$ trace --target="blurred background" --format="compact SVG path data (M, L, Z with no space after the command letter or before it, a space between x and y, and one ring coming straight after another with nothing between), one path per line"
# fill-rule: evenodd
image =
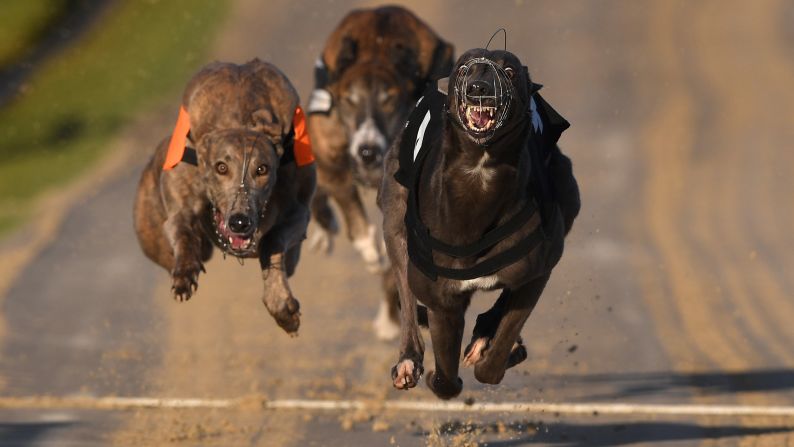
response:
M380 298L380 280L368 274L350 244L340 237L333 255L305 252L291 285L303 308L300 336L292 340L276 326L260 301L262 289L258 265L215 256L190 303L172 301L168 274L143 257L131 228L132 198L142 166L174 123L183 86L195 70L213 60L244 62L257 56L282 68L305 100L312 87L312 65L330 32L351 8L377 6L371 1L4 0L0 6L0 421L0 445L564 445L734 445L771 446L794 445L791 418L607 415L406 413L385 411L279 412L257 408L109 410L22 404L23 398L125 396L213 398L435 400L424 384L407 394L392 390L389 372L398 355L397 344L376 341L370 326ZM573 124L561 139L562 150L572 158L584 205L550 283L523 332L530 359L510 371L500 386L483 386L465 369L463 400L479 402L601 402L794 406L794 210L791 205L794 194L794 3L781 0L743 1L516 0L486 1L401 1L460 52L484 45L496 28L507 28L507 47L525 63L548 101ZM495 297L486 293L474 299L466 330ZM372 193L366 197L373 220L379 221ZM424 366L433 368L429 346Z

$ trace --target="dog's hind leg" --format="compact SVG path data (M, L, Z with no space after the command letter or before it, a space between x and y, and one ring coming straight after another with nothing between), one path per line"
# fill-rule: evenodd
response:
M481 360L488 345L493 337L500 322L504 314L506 304L509 298L510 290L504 289L495 303L488 311L478 315L473 331L471 340L464 352L463 362L465 366L472 366Z
M466 304L462 308L444 309L432 309L428 308L427 313L435 357L436 370L429 373L426 378L427 385L439 398L448 399L456 397L462 391L462 380L458 377L459 359L465 321L464 315L469 299L462 299L460 304Z
M504 314L507 302L509 298L510 290L504 289L495 303L490 309L477 317L471 340L464 352L463 362L465 366L473 366L483 358L485 351L488 347ZM527 358L527 352L519 335L511 350L507 368L517 365Z
M476 363L474 373L477 380L483 383L494 384L500 383L504 376L505 370L526 358L526 350L520 342L520 332L536 304L550 276L546 274L517 289L501 294L504 300L500 305L502 314L492 338L488 344L481 359Z
M300 322L299 302L293 296L287 280L286 253L278 252L267 256L261 256L260 261L262 269L262 277L264 281L264 291L263 302L280 327L285 330L288 334L293 335L297 332Z

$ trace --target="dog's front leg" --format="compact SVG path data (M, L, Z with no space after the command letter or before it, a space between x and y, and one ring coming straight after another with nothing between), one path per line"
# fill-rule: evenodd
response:
M259 259L262 267L262 277L264 281L264 291L263 302L280 327L291 335L295 335L300 325L300 304L293 296L287 280L286 263L286 257L284 252L279 252L268 255L264 255Z
M385 269L386 265L375 226L369 221L357 187L354 183L351 175L348 170L332 171L320 169L318 173L318 182L328 194L338 205L346 225L348 238L352 241L354 247L365 262L368 270L373 273L382 273ZM322 193L318 197L322 199Z
M514 346L520 338L520 332L536 304L545 287L551 274L547 274L509 292L504 292L500 299L504 299L500 310L502 314L494 335L483 355L482 359L476 363L474 373L477 380L483 383L494 384L500 383L504 376L506 370L511 364L511 356Z
M310 213L308 207L298 202L293 202L288 208L282 221L272 228L270 230L260 244L262 252L266 257L273 253L282 252L287 252L301 243L306 236L306 231L310 218Z
M200 272L204 271L201 254L202 250L201 233L197 218L181 213L168 217L164 223L164 230L172 249L174 262L171 272L173 280L172 288L175 300L182 301L189 300L197 288L197 281Z
M394 275L399 295L401 331L399 360L391 372L394 388L406 390L416 386L423 372L424 344L418 325L417 316L417 299L411 290L408 281L407 271L408 261L404 227L400 228L402 222L396 222L396 231L392 232L388 227L389 223L387 219L384 231L392 236L387 239L387 250L392 263Z
M458 376L460 351L465 321L464 315L465 311L465 306L461 308L445 309L428 309L428 320L435 357L436 370L429 373L426 379L427 385L439 398L448 399L456 397L462 391L462 381Z

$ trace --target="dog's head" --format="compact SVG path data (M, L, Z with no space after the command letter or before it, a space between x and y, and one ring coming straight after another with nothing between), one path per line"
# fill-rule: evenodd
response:
M473 49L466 52L457 60L450 77L449 110L471 140L480 143L487 141L508 124L515 120L526 119L532 86L527 69L515 55L507 51L497 50Z
M381 183L383 157L390 143L396 135L415 101L415 92L418 88L416 78L419 68L415 51L399 42L394 43L386 60L381 57L373 58L360 56L355 40L345 39L335 65L332 85L328 87L333 96L349 139L349 151L353 164L353 172L357 179L366 185L375 186Z
M280 138L271 136L255 129L227 129L210 132L204 135L198 143L197 152L199 156L198 167L205 185L207 196L211 204L214 230L217 241L228 253L239 256L246 255L256 252L262 235L259 225L267 208L276 180L276 174L283 149Z

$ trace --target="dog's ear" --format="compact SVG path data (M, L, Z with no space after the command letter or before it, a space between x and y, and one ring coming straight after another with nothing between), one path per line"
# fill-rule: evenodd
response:
M253 129L257 131L265 134L273 145L279 158L283 155L284 151L283 143L285 130L284 125L280 124L270 109L260 109L253 113L252 116L254 123Z
M284 138L280 135L276 137L271 137L271 141L273 145L278 158L281 159L285 151L283 139Z
M434 80L450 76L454 65L454 46L440 39L439 40L433 52L431 63L427 70L426 77L428 81Z
M258 132L261 132L273 137L281 136L283 132L283 125L279 123L274 113L268 108L264 108L256 111L251 114L252 122L253 122L252 129Z
M334 69L330 76L333 79L338 79L341 74L355 62L358 54L358 42L349 36L345 36L342 40L339 52L336 59Z
M404 76L410 79L420 79L424 77L419 64L417 52L412 48L407 46L403 43L398 41L393 46L390 52L389 57L392 64L395 69Z
M534 83L531 78L527 66L522 66L527 85L528 91L528 95L530 96L538 92L544 85Z
M197 166L201 168L204 164L207 168L211 162L211 156L214 144L215 143L212 132L207 132L195 142L193 147L197 149L196 152Z

